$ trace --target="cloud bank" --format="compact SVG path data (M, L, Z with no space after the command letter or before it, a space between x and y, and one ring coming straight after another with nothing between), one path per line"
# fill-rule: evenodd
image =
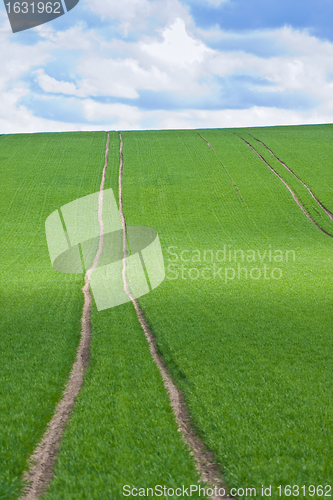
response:
M198 0L194 3L206 12L208 18L215 13L210 23L203 27L188 4L178 0L124 0L121 4L102 0L81 0L79 6L66 16L40 27L17 34L11 34L5 11L0 12L1 65L0 86L0 133L75 130L111 130L199 128L231 127L333 122L333 41L313 34L313 30L286 25L269 28L235 30L232 24L227 30L217 21L227 7L234 6L242 0Z

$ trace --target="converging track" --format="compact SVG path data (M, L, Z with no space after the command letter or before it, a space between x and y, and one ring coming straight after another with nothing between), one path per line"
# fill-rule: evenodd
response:
M265 159L250 143L243 138L241 138L243 142L245 142L255 153L270 169L283 183L287 188L291 194L294 200L309 220L321 231L328 236L333 237L333 235L324 230L320 225L318 225L308 212L297 197L295 193L283 178L279 174ZM303 183L289 168L276 157L272 151L267 148L263 143L261 143L271 154L301 182L308 190L312 196L317 202L326 212L332 219L331 214L319 201L313 194L306 184ZM261 142L256 139L258 143Z
M90 278L93 271L98 266L98 261L103 249L104 230L103 219L103 193L108 162L109 146L110 137L108 133L107 139L103 172L98 203L98 217L100 229L99 247L91 267L85 274L85 284L82 290L84 297L84 303L81 322L81 338L75 362L61 400L57 406L54 414L41 441L30 458L30 467L24 476L27 485L20 500L37 500L46 490L52 478L56 458L65 427L70 417L75 401L84 381L84 374L89 363L91 334L91 309L92 299L90 289ZM218 496L217 491L227 489L220 476L221 474L214 462L212 453L208 452L203 442L195 433L182 394L172 381L166 365L157 350L155 337L150 329L143 312L137 300L133 297L126 279L127 237L127 230L123 207L123 188L122 184L124 163L123 154L123 139L119 133L120 143L119 191L119 209L123 230L123 273L124 289L132 302L136 311L138 319L146 337L151 354L162 376L179 429L195 460L197 469L201 475L200 482L207 483L214 492L210 499L217 500L222 498L232 500L228 495Z
M302 185L306 188L312 197L317 203L327 214L332 221L333 219L333 215L331 211L326 208L314 194L313 192L301 178L295 174L291 168L285 163L279 159L271 149L264 143L258 139L251 135L251 137L268 150L270 154L286 168L294 177L300 181Z

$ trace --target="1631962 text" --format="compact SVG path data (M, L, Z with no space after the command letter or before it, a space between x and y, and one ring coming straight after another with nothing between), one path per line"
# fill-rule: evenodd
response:
M48 3L40 2L15 2L13 5L10 1L6 6L8 14L14 13L17 14L33 14L37 13L41 14L45 13L50 14L61 14L61 2L46 2Z

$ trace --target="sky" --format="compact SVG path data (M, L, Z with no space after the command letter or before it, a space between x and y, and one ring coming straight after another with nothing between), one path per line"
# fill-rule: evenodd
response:
M333 1L327 0L80 0L79 4L65 15L43 25L17 33L12 33L4 3L0 5L0 134L82 130L118 130L183 129L262 126L316 123L333 123Z

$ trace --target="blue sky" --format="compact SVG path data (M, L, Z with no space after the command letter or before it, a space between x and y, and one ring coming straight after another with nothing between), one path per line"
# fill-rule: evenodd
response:
M268 0L124 0L120 3L112 0L80 0L79 4L67 14L42 26L12 34L4 5L0 5L0 62L0 133L76 130L119 130L253 126L333 122L333 4L331 0L276 1Z
M206 2L193 0L186 2L195 21L196 25L206 29L217 23L221 29L237 31L250 30L277 29L286 25L291 26L295 29L302 30L306 29L315 35L333 41L333 31L332 27L333 5L331 0L305 0L301 2L297 0L282 1L270 0L239 0L224 2Z

